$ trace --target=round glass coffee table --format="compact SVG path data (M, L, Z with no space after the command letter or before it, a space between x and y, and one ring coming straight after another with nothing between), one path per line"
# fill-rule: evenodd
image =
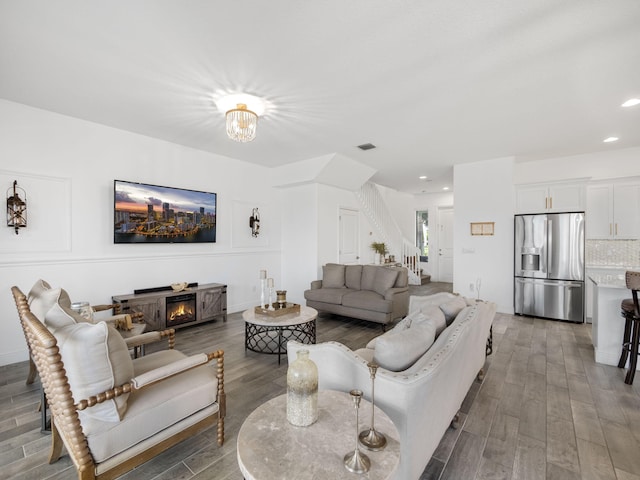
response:
M392 478L399 465L400 455L399 434L394 424L383 411L375 406L375 428L387 437L387 446L382 451L370 451L359 445L360 450L372 461L367 475L357 475L349 472L344 465L344 456L355 449L356 430L354 405L348 393L322 389L318 395L318 421L307 427L292 426L286 419L286 394L277 397L261 405L249 415L240 428L237 439L237 458L240 470L246 480L324 480L358 478L366 478L370 480L384 480ZM368 429L371 416L371 403L362 399L359 412L360 422L358 431Z
M310 307L300 306L300 311L275 317L256 313L254 308L244 311L242 315L245 322L245 349L260 353L278 354L278 365L281 361L281 355L286 355L286 343L290 340L295 340L302 343L316 344L316 325L317 311Z

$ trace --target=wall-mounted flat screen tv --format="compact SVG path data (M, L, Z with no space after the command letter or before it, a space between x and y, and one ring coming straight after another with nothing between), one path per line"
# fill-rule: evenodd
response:
M153 185L128 181L114 180L114 243L185 243L216 242L217 206L217 197L216 193Z

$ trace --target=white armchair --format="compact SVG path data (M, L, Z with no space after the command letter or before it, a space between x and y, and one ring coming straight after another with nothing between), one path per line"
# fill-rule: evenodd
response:
M83 322L65 305L66 299L62 289L51 289L44 293L47 302L32 301L33 313L24 294L16 287L11 288L32 357L41 379L51 412L52 446L49 462L53 464L60 456L64 445L75 465L79 479L114 478L130 470L200 430L217 424L217 444L222 445L224 441L225 394L224 389L224 353L220 350L211 353L187 356L173 349L173 331L151 332L124 340L115 329L103 322L93 323ZM132 360L128 348L157 339L169 336L170 348ZM34 314L36 310L43 316L43 322ZM212 359L216 366L207 365Z

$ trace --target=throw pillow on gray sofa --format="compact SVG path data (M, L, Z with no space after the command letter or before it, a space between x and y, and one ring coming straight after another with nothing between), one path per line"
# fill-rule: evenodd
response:
M361 288L362 265L347 265L345 271L345 283L347 288L356 290L360 290Z
M398 276L398 271L385 268L378 268L374 280L373 287L373 291L383 296L389 288L392 288L395 283Z
M375 266L371 265L363 265L362 269L361 286L361 290L369 290L373 291L373 287L375 279L376 272L380 267Z
M323 275L322 284L323 288L345 288L345 266L337 264L328 264L323 267Z

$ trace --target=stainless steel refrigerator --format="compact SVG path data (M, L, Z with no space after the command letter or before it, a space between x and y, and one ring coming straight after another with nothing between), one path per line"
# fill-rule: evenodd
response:
M526 215L514 215L515 260L514 311L518 314L576 322L584 322L584 298L585 294L584 275L584 212L562 213Z

